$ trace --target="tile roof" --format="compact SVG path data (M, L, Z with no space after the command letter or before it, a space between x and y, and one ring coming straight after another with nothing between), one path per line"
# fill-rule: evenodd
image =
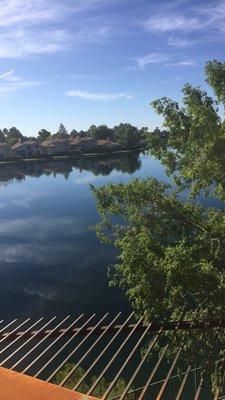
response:
M95 138L87 137L81 137L83 138L77 137L73 137L75 138L70 138L70 143L75 144L86 141L94 141L95 143L96 139Z
M25 142L20 142L22 143L18 142L16 143L12 146L12 148L13 150L24 146Z
M28 140L23 142L19 142L15 143L12 147L12 149L16 149L25 145L30 145L39 143L39 142L35 140L30 139Z
M118 146L118 144L112 141L105 139L101 139L97 141L97 144L100 145L109 145L116 146L114 145Z

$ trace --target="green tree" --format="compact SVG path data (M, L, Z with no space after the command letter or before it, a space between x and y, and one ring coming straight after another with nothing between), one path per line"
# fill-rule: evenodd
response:
M122 145L126 146L130 146L138 144L141 138L141 136L137 128L128 123L122 123L118 126L114 127L114 130L115 136L118 142Z
M6 137L6 141L11 145L14 145L20 138L22 141L23 137L23 136L21 132L15 127L13 127L9 129L4 129L3 131Z
M177 320L185 309L185 318L204 321L215 320L220 321L225 314L225 211L214 208L207 208L193 201L190 197L196 196L204 189L205 194L214 192L215 197L225 200L225 135L224 122L219 118L217 102L223 101L224 80L214 76L215 60L206 67L206 79L212 86L217 96L215 100L204 91L186 84L183 89L183 105L165 97L152 103L157 113L163 117L166 129L163 133L158 130L149 135L150 151L166 166L168 174L174 176L175 185L170 186L151 178L144 181L137 179L125 184L109 185L99 188L92 187L102 222L96 226L96 232L103 242L112 242L119 250L118 262L110 270L111 284L118 285L124 290L139 315L145 315L147 320L169 318ZM200 341L198 331L190 332L183 353L187 361L192 363L198 353L198 363L202 363L210 375L217 369L217 361L224 357L225 340L224 329L205 332ZM183 188L187 188L187 198L181 201L179 193ZM181 343L181 333L177 332L178 343ZM213 377L215 385L218 374Z
M139 131L140 139L145 140L148 136L149 132L148 127L142 127Z
M74 129L70 132L70 136L73 137L78 137L78 131Z
M63 124L61 123L59 126L59 128L56 134L57 137L61 139L64 139L68 137L69 136L68 132Z
M91 125L91 126L88 131L88 134L89 136L98 140L103 139L112 138L113 134L113 133L112 129L111 129L105 125L101 125L97 127L95 125Z
M37 135L38 140L40 140L42 142L50 138L51 134L51 132L50 132L45 129L41 129L38 133L38 137Z
M206 64L206 80L213 83L212 88L217 96L215 100L198 87L193 87L189 84L186 84L183 89L183 105L181 106L176 102L166 97L156 100L152 104L158 114L164 118L164 125L167 129L167 134L162 136L161 134L150 134L149 139L150 151L154 155L166 166L168 174L175 174L174 179L181 189L185 186L190 187L192 196L194 196L204 189L206 193L214 188L214 194L223 199L225 198L225 159L224 155L225 147L225 122L221 120L218 111L218 104L224 90L224 83L223 79L216 85L216 76L213 75L214 68L218 72L216 68L217 62L214 61Z
M96 137L97 135L97 130L98 132L97 125L96 127L93 123L93 125L91 125L88 131L88 135L91 137Z
M215 94L219 102L222 102L225 107L225 62L221 62L217 60L213 60L206 63L205 71L206 75L206 80L208 84L212 87Z
M5 135L1 129L0 130L0 142L2 143L6 142L6 138Z
M78 132L78 137L84 138L83 137L87 136L87 133L84 131L82 130Z

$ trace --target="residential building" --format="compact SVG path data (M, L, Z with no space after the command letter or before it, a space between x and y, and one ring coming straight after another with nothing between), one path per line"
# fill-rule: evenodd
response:
M97 147L97 140L93 138L85 137L81 138L77 137L70 139L70 146L72 151L77 151L86 152L95 150Z
M10 145L6 143L0 143L0 160L4 160L11 159L12 157L12 150L11 145Z
M109 151L109 150L112 151L117 150L121 147L120 144L117 143L109 140L110 139L102 139L97 141L97 146L99 150L104 151L104 150Z
M43 143L42 141L40 148L41 146L41 155L49 155L49 156L53 155L57 153L57 149L55 145L56 144L54 144L50 141L44 141Z
M18 142L14 145L12 147L13 158L18 158L29 157L40 156L40 144L38 141L34 140L29 140L22 142L20 139L19 142Z
M55 138L42 142L41 145L41 154L44 155L50 155L65 154L70 152L70 144L68 140L69 139L65 139Z

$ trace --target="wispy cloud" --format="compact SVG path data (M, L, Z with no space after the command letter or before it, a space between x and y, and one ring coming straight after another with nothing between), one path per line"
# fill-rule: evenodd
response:
M207 42L219 41L224 40L221 34L225 33L225 0L217 1L213 1L207 1L201 4L192 2L186 2L186 7L184 7L182 2L175 2L168 3L166 8L162 5L161 10L151 16L142 22L142 25L147 32L155 34L179 33L182 37L178 37L170 36L168 39L168 45L175 47L187 47L196 44ZM198 32L198 37L196 38L196 32Z
M0 74L0 97L4 97L6 95L10 93L15 92L22 90L26 88L37 86L41 84L43 84L43 82L32 80L27 80L20 77L16 75L14 69L10 70Z
M73 90L65 92L67 93L65 94L70 97L76 97L81 98L85 100L98 101L104 101L102 102L109 101L114 101L122 99L124 99L128 100L133 99L133 96L129 94L125 93L96 93L78 90Z
M18 79L18 78L14 76L14 69L12 69L0 75L0 80L11 81L13 78L13 80Z
M172 55L165 53L152 53L145 56L141 56L136 59L139 69L143 70L145 68L150 65L155 64L160 64L165 67L176 66L194 66L196 62L192 59L183 58L181 59L175 59Z
M113 0L75 0L77 1L69 0L54 0L54 2L51 0L36 0L35 2L32 0L1 0L0 5L0 26L7 26L9 27L16 24L21 23L30 25L32 23L47 22L63 20L67 15L73 14L84 11L110 4Z
M159 32L180 31L178 30L185 31L189 31L198 30L200 27L200 22L198 18L186 18L182 16L172 16L158 15L150 18L146 21L143 24L146 30L150 32Z
M171 62L164 65L167 66L185 66L183 67L188 66L193 66L195 65L195 61L191 59L189 60L182 60L174 62Z
M138 66L140 69L144 69L147 65L152 64L158 64L167 61L169 58L167 54L161 53L153 53L143 56L137 58L137 62Z
M102 7L111 4L113 0L53 0L39 0L35 1L29 0L0 0L0 58L21 58L33 55L45 54L68 50L79 44L86 43L91 43L105 38L114 33L108 21L90 21L87 25L85 18L77 19L76 25L70 23L70 18L75 14L84 12L98 7Z
M54 53L58 51L64 51L68 49L71 38L68 33L67 33L62 30L53 30L49 32L44 30L44 29L38 33L29 32L24 29L18 29L10 30L0 36L0 58L22 58L26 57L30 55L36 55L43 54Z

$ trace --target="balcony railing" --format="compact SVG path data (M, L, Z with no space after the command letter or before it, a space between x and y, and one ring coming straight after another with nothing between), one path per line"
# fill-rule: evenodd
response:
M222 388L212 395L210 391L210 385L204 374L204 368L198 365L185 365L182 355L190 330L197 329L200 336L206 329L219 330L224 329L224 321L195 322L185 321L159 323L154 321L148 324L144 323L144 318L134 319L134 312L125 318L119 313L113 317L108 314L98 318L95 314L88 316L82 315L75 317L69 316L63 317L14 319L10 321L0 321L0 366L49 382L89 395L105 399L131 400L154 399L171 399L176 400L183 399L219 399L224 394ZM178 330L183 332L183 336L173 358L167 358ZM165 334L169 330L171 334L169 340Z

